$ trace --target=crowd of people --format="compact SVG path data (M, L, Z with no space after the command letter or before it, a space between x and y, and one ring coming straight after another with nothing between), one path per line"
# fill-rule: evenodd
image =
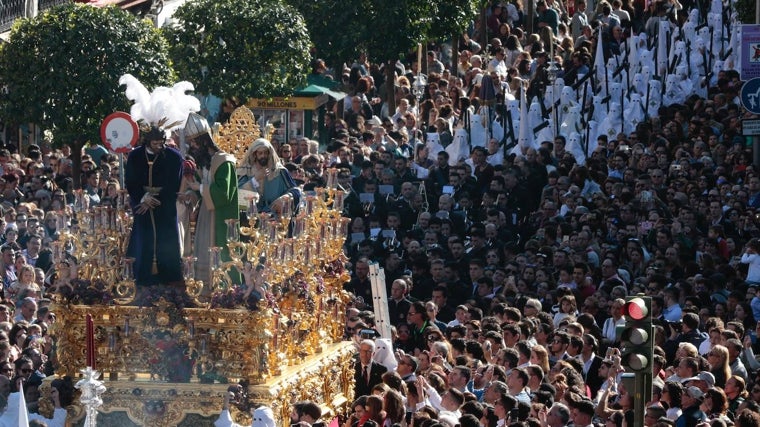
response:
M633 426L633 397L621 382L622 364L616 327L625 322L621 310L627 295L644 294L651 297L656 340L651 401L646 402L646 427L760 427L760 363L754 355L760 348L760 172L752 162L752 147L741 132L741 119L749 116L739 103L740 74L727 65L694 81L694 92L653 94L634 88L635 74L647 75L646 61L600 71L618 85L627 84L621 96L587 75L600 74L597 57L625 64L632 45L643 47L666 27L674 29L705 20L709 5L673 0L650 3L538 0L534 22L520 1L490 4L486 19L457 41L429 45L425 63L398 64L395 83L366 54L336 75L351 93L327 114L328 146L303 137L277 143L259 139L238 163L215 144L204 118L190 115L180 138L168 139L163 128L148 129L142 146L130 154L124 175L135 225L130 243L138 286L183 286L180 257L225 239L224 220L238 216L238 190L259 193L257 208L285 216L298 211L302 194L327 184L327 169L337 168L337 186L347 191L343 215L352 218L345 248L353 275L345 287L354 296L346 319L346 338L357 342L355 401L343 426L488 427ZM55 212L86 206L120 206L119 163L114 155L95 143L84 148L81 158L83 200L74 193L71 147L28 146L0 148L0 272L3 282L0 309L0 409L23 387L32 414L38 401L36 389L55 366L55 342L46 331L55 318L49 296L63 283L51 274L51 245L62 225ZM585 116L576 123L590 127L595 113L600 120L593 134L560 126L560 117L519 132L526 99L540 98L553 88L555 76L572 88ZM392 339L378 342L369 267L374 261L383 266ZM604 112L629 112L615 102L647 99L641 121L609 121ZM312 424L322 416L318 403L304 403L294 409L293 423ZM73 394L69 378L53 382L55 408L66 407ZM247 267L240 282L260 299L267 291ZM393 83L397 108L392 112L380 96ZM426 72L426 88L419 99L413 94L419 71ZM563 102L533 111L541 121ZM199 222L194 240L184 230L191 217ZM197 265L197 276L208 275L207 258ZM720 25L727 26L733 16L729 6ZM455 48L459 62L446 69ZM649 77L671 75L650 70Z
M644 425L651 427L760 426L760 380L757 376L760 292L760 183L749 140L742 136L741 119L750 117L739 103L740 79L722 45L708 55L726 59L714 73L693 80L692 91L677 89L670 76L681 63L676 58L671 71L647 74L646 65L605 69L610 59L624 65L630 48L651 47L663 28L689 30L688 25L716 4L656 0L647 5L625 1L564 3L550 0L537 2L536 34L526 33L525 8L518 2L492 3L487 20L487 46L478 43L483 33L465 35L457 42L432 46L425 62L397 72L395 113L378 98L388 84L381 69L363 56L341 74L353 89L343 104L343 115L330 118L332 155L308 154L308 140L282 146L282 158L299 161L307 182L317 180L320 164L339 168L339 185L350 191L345 212L352 220L345 248L354 272L345 288L355 296L347 315L346 336L357 343L355 402L345 427L382 425L447 426L634 426L633 391L625 388L617 327L626 323L621 312L627 296L642 294L651 297L655 339L652 398L645 403ZM598 127L579 154L577 134L549 118L547 126L528 129L534 138L527 145L519 137L510 101L542 96L554 84L553 77L562 78L584 110L594 105L601 123L625 111L610 127ZM390 340L380 339L368 266L375 261L384 267L388 320L393 326ZM598 78L587 95L580 95L589 75L606 75L624 89L617 102L646 101L644 114L629 115L630 109L590 99L594 95L616 97ZM620 72L635 78L649 75L659 96L634 88ZM420 99L413 96L418 67L427 73L427 85ZM456 72L441 65L451 59L451 49L458 49ZM730 5L723 5L723 26L731 19ZM460 137L472 148L462 159ZM496 105L488 102L488 87L496 92ZM550 103L539 113L552 116Z

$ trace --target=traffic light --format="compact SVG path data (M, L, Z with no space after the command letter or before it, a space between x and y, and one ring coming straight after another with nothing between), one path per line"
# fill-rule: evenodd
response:
M645 403L651 401L652 395L654 340L654 335L651 312L651 298L640 294L636 296L627 297L622 310L625 321L625 325L620 333L621 351L621 363L626 372L623 376L623 384L627 392L632 396L634 404L634 427L644 427Z
M625 319L625 326L620 334L621 348L621 364L628 372L652 374L652 364L654 336L651 317L651 298L644 296L635 296L626 298L626 302L623 308L623 315Z

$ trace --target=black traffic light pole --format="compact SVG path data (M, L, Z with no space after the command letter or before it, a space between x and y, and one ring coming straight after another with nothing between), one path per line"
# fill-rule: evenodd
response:
M651 401L652 395L654 340L654 333L651 312L651 298L641 294L626 298L626 303L623 308L623 314L626 321L620 337L621 345L621 363L626 372L622 376L622 383L633 399L634 421L633 427L643 427L646 404Z

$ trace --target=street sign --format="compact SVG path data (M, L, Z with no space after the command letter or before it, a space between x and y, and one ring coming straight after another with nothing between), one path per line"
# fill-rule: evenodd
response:
M139 136L139 130L137 124L128 113L122 112L114 112L105 118L101 126L101 139L108 150L117 153L128 153L134 147L138 140Z
M746 81L742 87L740 96L743 106L750 112L754 114L760 114L760 76Z
M748 80L753 78L760 77L760 25L754 24L748 24L741 27L741 79Z
M743 119L742 122L742 136L760 136L760 119Z

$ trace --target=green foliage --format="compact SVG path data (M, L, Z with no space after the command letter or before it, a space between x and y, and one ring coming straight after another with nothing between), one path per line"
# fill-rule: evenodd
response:
M303 13L318 55L332 65L336 66L356 58L360 51L367 50L372 61L380 62L397 59L402 55L414 49L418 43L426 40L433 24L432 16L438 16L439 2L424 0L289 0L290 3Z
M357 35L362 31L363 23L367 18L361 13L364 3L371 3L360 0L288 0L288 2L303 14L309 34L313 44L316 48L317 56L325 60L327 64L337 66L356 57L360 49L363 40Z
M196 90L201 93L211 93L226 98L236 97L242 99L290 95L294 89L304 84L310 60L309 51L310 41L302 16L293 8L277 0L191 0L179 8L173 17L178 20L178 25L166 30L166 35L173 47L170 51L176 70L182 79L197 81Z
M438 4L439 11L434 17L428 39L435 40L444 40L449 38L455 34L462 34L467 28L470 22L477 17L478 11L478 0L449 0ZM456 43L456 39L452 42Z
M170 83L174 77L169 64L166 42L151 24L115 7L99 8L71 3L50 9L36 18L18 20L12 29L9 42L0 46L0 83L8 89L0 98L0 115L5 120L18 123L33 122L53 132L56 144L76 142L75 147L89 139L99 139L100 124L107 115L118 110L128 110L129 103L118 83L119 77L125 73L132 73L149 88Z
M427 40L427 35L430 30L432 22L431 17L438 15L438 3L424 0L372 0L372 7L366 12L371 13L366 23L368 27L364 33L367 39L365 43L369 51L370 57L380 60L394 60L416 48L417 43Z
M760 22L755 22L755 14L756 0L737 0L735 6L739 14L739 19L742 23L747 24L754 24L752 23L760 24Z

